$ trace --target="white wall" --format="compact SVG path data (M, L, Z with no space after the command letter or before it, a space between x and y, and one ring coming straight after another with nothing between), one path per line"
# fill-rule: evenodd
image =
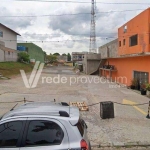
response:
M17 61L17 57L18 58L17 52L11 52L5 51L5 61Z
M0 49L0 62L4 62L4 51Z
M12 31L8 29L1 25L0 26L0 31L4 32L3 33L3 37L0 37L0 41L3 41L5 43L5 47L10 48L16 50L17 48L17 35ZM6 40L13 40L11 41L4 41Z

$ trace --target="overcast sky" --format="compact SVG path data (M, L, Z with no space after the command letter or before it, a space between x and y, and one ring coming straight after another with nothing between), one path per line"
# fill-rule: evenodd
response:
M21 1L5 0L1 0L0 9L0 22L5 25L11 28L20 34L21 34L21 37L18 37L18 40L29 41L39 41L34 43L41 47L48 54L57 52L61 53L68 53L85 51L89 51L90 29L90 14L76 15L49 16L43 17L39 17L42 15L51 15L66 14L87 13L91 12L91 3L69 3L61 2L55 3L49 2ZM138 5L120 4L107 4L97 3L97 12L105 12L103 13L96 13L96 27L97 43L97 47L98 47L116 38L117 38L117 32L118 28L125 23L144 10L148 8L149 4ZM97 2L114 3L130 3L135 1L127 0L97 0ZM150 3L150 0L136 0L137 3ZM38 16L36 17L5 17L7 16ZM75 0L78 2L86 2L90 0ZM124 10L135 10L131 11L118 12ZM111 11L119 11L117 12L107 13Z

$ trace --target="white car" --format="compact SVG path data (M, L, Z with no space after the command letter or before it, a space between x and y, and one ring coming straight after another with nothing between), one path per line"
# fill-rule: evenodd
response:
M84 121L84 120L80 118L79 111L78 107L67 106L67 103L44 102L38 102L34 103L27 103L9 112L2 117L0 121L0 149L3 150L70 150L68 149L75 150L91 150L90 143L87 136L87 126Z

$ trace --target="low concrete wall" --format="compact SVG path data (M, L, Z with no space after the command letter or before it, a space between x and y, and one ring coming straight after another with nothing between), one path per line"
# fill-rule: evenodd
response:
M85 55L87 60L100 60L101 58L101 54L96 54L90 53Z
M99 66L101 58L101 55L100 54L96 54L88 53L90 54L86 54L84 58L83 67L83 72L86 74L90 74L97 70Z
M118 39L114 40L98 48L100 49L98 50L99 52L100 55L101 53L101 58L114 58L118 57Z
M18 53L14 51L14 52L5 51L5 61L17 61L18 57Z
M100 62L100 60L87 60L87 64L86 68L83 69L85 69L85 73L88 74L90 74L97 70L99 66Z
M5 42L1 41L0 40L0 45L5 46Z

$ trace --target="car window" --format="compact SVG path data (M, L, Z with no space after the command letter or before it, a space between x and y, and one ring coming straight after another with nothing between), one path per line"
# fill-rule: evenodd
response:
M82 137L84 134L84 126L81 119L80 119L77 124L78 125L76 125Z
M44 145L60 145L63 139L64 135L63 131L59 125L54 122L48 121L31 121L29 124L29 126L27 135L26 139L25 146L29 146Z
M17 146L17 142L21 131L22 126L22 122L20 121L16 121L18 122L11 122L5 123L1 125L0 126L0 147L15 147Z

